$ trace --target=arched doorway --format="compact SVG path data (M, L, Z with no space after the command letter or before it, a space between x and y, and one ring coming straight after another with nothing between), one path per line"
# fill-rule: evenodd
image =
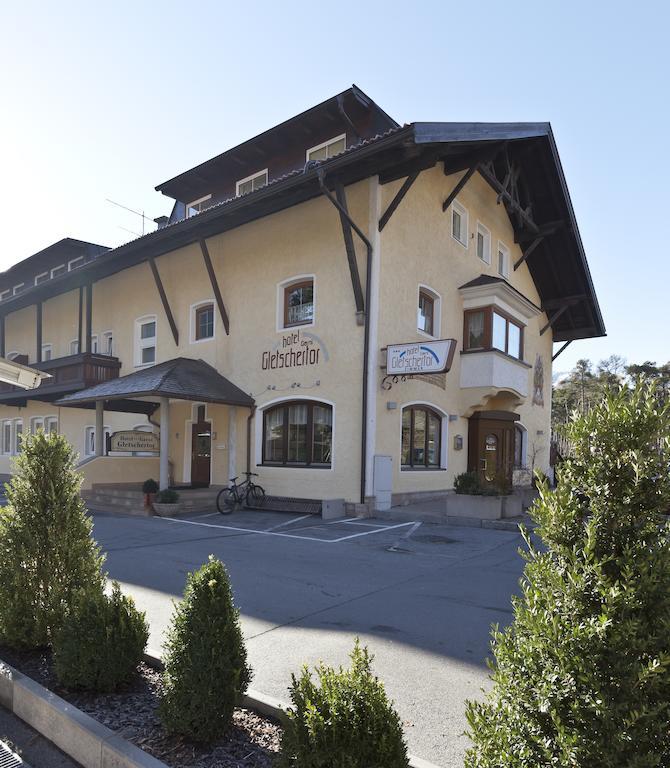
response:
M483 486L499 487L503 485L511 485L515 458L515 424L519 419L519 415L509 411L477 411L469 419L468 446L468 470L477 472Z

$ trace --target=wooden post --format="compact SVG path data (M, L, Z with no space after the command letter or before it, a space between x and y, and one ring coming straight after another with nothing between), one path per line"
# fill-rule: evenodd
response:
M38 302L36 305L36 359L38 363L42 363L42 303Z
M92 283L88 283L86 286L86 333L85 352L90 354L92 350ZM79 351L81 354L81 347Z
M100 457L104 455L104 442L105 438L104 433L104 400L98 400L95 404L95 453L96 457Z
M159 469L159 486L160 490L167 489L169 485L169 436L170 432L169 415L169 398L165 397L160 397L160 446Z

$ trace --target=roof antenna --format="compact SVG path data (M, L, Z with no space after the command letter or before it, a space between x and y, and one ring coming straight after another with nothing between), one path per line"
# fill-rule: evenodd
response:
M114 205L132 213L141 217L142 219L142 237L145 233L145 221L153 221L153 220L145 216L144 211L138 211L107 198L105 201Z

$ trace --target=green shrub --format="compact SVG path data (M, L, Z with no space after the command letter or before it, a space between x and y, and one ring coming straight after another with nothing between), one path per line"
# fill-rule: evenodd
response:
M251 674L246 658L246 652L239 622L239 611L235 608L228 575L223 563L211 556L209 561L197 571L188 575L184 598L175 608L165 647L164 689L158 712L168 732L181 735L193 741L207 743L220 738L230 726L234 707L249 685Z
M119 584L114 582L111 596L92 590L82 590L76 595L60 629L56 632L53 643L55 672L59 682L69 688L80 688L98 691L112 691L129 681L137 671L138 665L142 660L149 633L145 615L136 609L132 598L122 595Z
M156 498L156 502L166 504L173 504L178 502L179 498L179 493L172 489L165 489L158 492Z
M336 670L321 664L316 669L319 685L315 684L306 666L298 679L293 674L290 694L293 707L289 712L289 721L284 731L280 761L281 768L406 768L409 764L399 716L386 695L383 684L371 673L372 658L365 647L361 648L357 639L351 656L352 668Z
M574 454L563 463L555 492L542 483L539 500L531 510L542 545L536 545L526 533L527 554L521 596L513 599L514 620L506 630L493 632L492 689L483 703L469 703L467 713L473 745L466 757L467 768L533 768L545 766L660 768L670 765L670 526L659 518L670 502L670 410L660 405L652 387L637 386L632 392L611 393L588 413L572 421L568 431Z
M159 485L157 481L153 479L148 479L143 482L142 489L142 493L147 494L156 494L159 490Z
M19 648L33 648L46 645L52 633L59 626L75 592L81 588L101 589L105 579L101 571L103 560L91 536L92 524L80 495L81 478L75 467L76 455L64 437L39 431L36 435L24 438L21 452L14 462L15 475L7 486L8 505L0 510L0 642Z
M454 479L454 489L457 494L466 494L475 495L481 493L481 487L478 473L473 471L457 474Z

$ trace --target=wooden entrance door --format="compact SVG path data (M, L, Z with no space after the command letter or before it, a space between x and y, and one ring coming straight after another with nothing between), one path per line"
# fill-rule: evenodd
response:
M205 421L205 406L198 406L198 421L192 425L192 448L191 471L191 484L195 486L207 487L210 483L211 461L211 425L209 421Z
M469 420L469 434L468 467L469 471L476 471L479 475L481 483L486 486L499 486L506 483L511 484L514 461L514 425L519 415L509 412L476 412Z

